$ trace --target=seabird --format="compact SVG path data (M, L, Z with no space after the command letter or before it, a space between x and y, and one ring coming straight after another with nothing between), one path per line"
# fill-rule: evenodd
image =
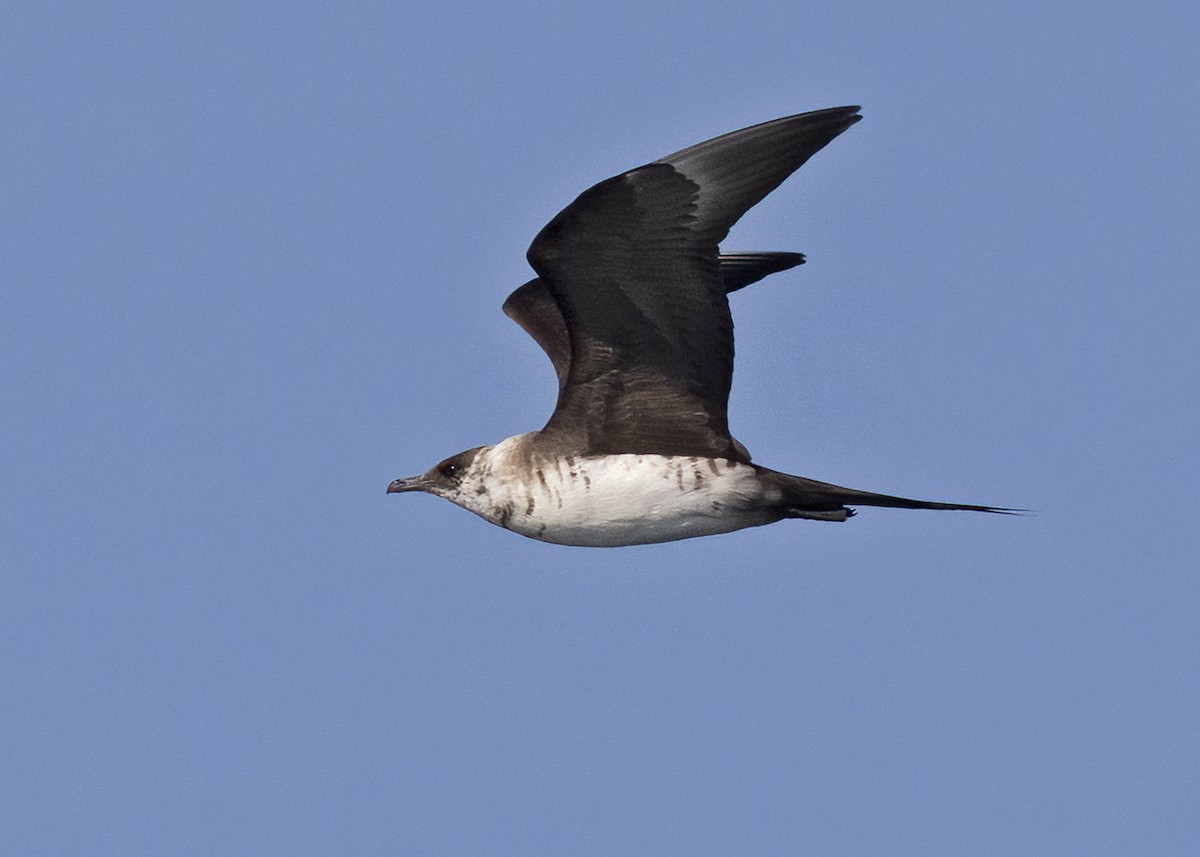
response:
M556 408L544 428L455 454L421 475L392 481L387 493L421 491L440 496L500 526L531 538L564 545L611 546L653 543L728 532L792 518L845 522L856 505L990 512L1014 511L998 507L923 501L852 489L772 470L752 462L748 450L729 433L727 410L733 367L733 325L726 294L804 261L799 253L720 254L718 247L734 223L824 146L861 119L858 106L847 106L798 114L735 131L685 149L594 185L553 218L534 239L526 256L538 277L513 291L502 309L532 336L550 358L560 383Z

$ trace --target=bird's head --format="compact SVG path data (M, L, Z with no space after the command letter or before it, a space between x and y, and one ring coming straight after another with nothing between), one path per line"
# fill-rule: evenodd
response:
M387 489L387 493L399 493L415 491L421 491L452 499L461 492L462 482L470 471L478 455L486 447L476 447L445 459L423 474L416 476L397 479L391 482Z

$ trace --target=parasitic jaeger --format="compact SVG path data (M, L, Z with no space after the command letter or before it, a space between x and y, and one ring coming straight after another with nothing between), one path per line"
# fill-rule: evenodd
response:
M550 221L535 238L526 255L538 277L512 292L502 307L548 354L559 380L557 404L545 428L453 455L420 476L393 480L387 493L421 491L440 496L498 525L531 538L565 545L612 546L652 543L723 533L792 518L845 522L855 505L990 512L1014 511L998 507L923 501L851 489L761 467L730 433L726 415L733 368L733 325L726 294L804 262L800 253L720 253L718 246L736 221L830 141L861 119L858 107L847 106L794 115L722 135L604 181L587 190Z

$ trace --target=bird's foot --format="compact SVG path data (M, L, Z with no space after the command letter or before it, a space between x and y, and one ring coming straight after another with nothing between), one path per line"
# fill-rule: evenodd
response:
M844 507L834 510L822 510L818 511L801 509L793 507L785 507L783 511L786 517L816 520L842 522L855 515L855 511Z

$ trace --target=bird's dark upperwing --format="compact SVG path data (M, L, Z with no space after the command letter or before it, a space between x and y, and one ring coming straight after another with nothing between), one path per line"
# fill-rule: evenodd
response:
M558 377L560 389L565 385L570 365L570 340L562 314L550 291L540 279L536 278L515 289L504 302L503 311L523 328L539 345L548 356ZM792 252L750 252L719 255L719 264L724 289L727 294L744 288L771 274L787 270L803 263L804 255Z
M858 119L856 107L846 107L793 116L724 135L603 182L584 192L541 231L529 249L528 259L556 302L568 332L571 359L554 414L539 437L540 444L592 454L651 453L746 459L727 431L727 406L733 366L733 326L718 259L718 245L735 222L812 155Z

